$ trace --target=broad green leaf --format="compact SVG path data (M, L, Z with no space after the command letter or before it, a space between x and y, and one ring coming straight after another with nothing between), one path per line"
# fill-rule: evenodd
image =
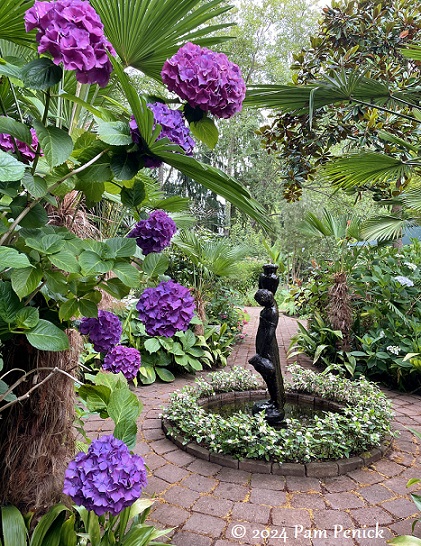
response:
M175 380L175 376L166 368L157 366L155 369L155 371L158 376L162 381L167 382L172 382Z
M35 90L45 90L59 83L62 77L63 71L61 67L56 65L49 59L45 57L41 57L30 62L23 67L20 72L20 76L25 86Z
M3 182L15 181L20 180L23 176L25 172L25 165L17 160L17 159L10 154L0 150L0 181Z
M67 335L60 329L52 323L43 319L40 319L36 327L25 334L29 343L36 348L40 350L57 352L58 351L63 351L69 349L69 341Z
M421 546L421 539L417 538L413 536L405 535L401 535L403 536L396 537L392 539L387 541L387 544L390 544L398 546Z
M48 257L49 261L58 268L66 272L73 273L79 273L80 269L79 264L75 255L70 252L70 250L64 249L54 254L50 254Z
M149 253L145 258L143 264L143 269L145 274L151 277L156 277L165 274L169 266L169 259L166 255L158 253Z
M20 299L30 294L37 289L41 281L43 276L42 271L32 267L21 269L15 271L12 276L11 279L13 289Z
M24 82L21 82L20 77L20 72L21 68L20 67L7 62L0 58L0 75L5 76L19 82L22 86ZM8 0L9 2L14 0ZM20 0L23 1L25 0ZM1 20L0 23L1 25Z
M95 317L97 314L98 304L93 301L87 297L84 297L79 299L79 310L81 315L87 317Z
M52 126L45 127L40 121L34 121L34 125L41 148L50 167L56 167L67 161L73 150L73 142L70 136L62 129Z
M64 274L59 271L44 270L44 276L47 283L48 288L53 292L66 293L67 289L68 279Z
M195 335L191 330L187 330L187 331L183 333L183 335L178 336L182 344L184 350L187 351L194 346L197 340L196 336Z
M4 381L0 379L0 398L2 401L9 402L16 400L17 397L12 393L10 393L6 395L5 394L9 389L9 387Z
M103 195L105 190L104 182L98 182L94 179L84 179L77 177L75 185L75 189L83 192L89 202L94 203L101 201Z
M140 284L140 273L135 267L130 264L126 262L116 262L112 268L112 270L115 274L123 283L129 287L134 288L138 288Z
M0 271L10 268L22 269L23 268L32 267L30 262L28 258L25 254L19 253L16 249L8 247L2 246L0 248Z
M136 445L137 427L136 422L132 420L128 419L121 419L117 424L115 428L113 433L114 437L119 439L123 441L127 445L129 449L133 449Z
M69 320L73 317L79 316L79 304L77 298L72 298L60 305L59 312L59 317L60 321L64 321Z
M131 207L136 208L144 201L146 196L144 183L140 180L136 180L134 184L131 188L124 188L121 192L121 200L122 204Z
M417 508L417 509L421 511L421 495L419 495L415 493L411 493L411 497L415 504Z
M109 415L117 425L120 421L127 420L135 421L140 414L141 410L140 402L135 394L127 387L113 390L111 393L107 409Z
M148 338L144 343L144 348L151 354L155 353L161 349L161 345L158 339L154 338Z
M34 328L39 322L39 310L34 307L24 307L17 312L15 319L16 326L17 328L28 329Z
M16 139L30 145L32 144L32 137L29 126L25 124L19 122L10 117L0 116L0 133L4 133L8 134L12 136Z
M130 292L130 288L118 278L111 278L101 284L100 287L104 289L108 293L117 299L121 299L127 296Z
M142 384L153 384L156 379L156 374L154 368L151 366L142 364L142 365L139 370L139 374Z
M214 149L218 141L219 135L218 130L213 120L207 117L204 117L200 120L191 122L189 125L190 130L193 135L211 149Z
M36 228L45 226L48 222L48 217L47 213L44 208L39 202L20 220L19 224L21 227L28 228ZM17 218L24 210L28 208L28 201L26 197L20 195L14 199L10 205L11 213L13 218Z
M122 373L116 374L107 373L103 372L99 372L95 377L95 385L103 385L109 387L111 391L117 388L118 384L127 384L127 381Z
M111 393L111 389L107 386L103 385L91 385L85 384L77 389L78 394L82 399L85 403L89 411L93 412L97 412L101 411L106 410L109 402Z
M114 176L118 180L131 180L137 174L139 170L142 166L140 159L139 154L135 152L125 152L114 154L111 159L110 166Z
M134 144L130 133L130 129L129 124L121 121L111 122L103 122L97 119L98 127L98 135L101 140L106 143L111 145L120 146L124 146Z
M27 538L28 534L24 519L20 511L14 506L11 505L1 506L1 517L3 541L3 546L25 546L27 543Z
M75 529L75 515L73 514L61 525L60 542L60 546L77 546L77 535Z
M22 180L22 184L29 193L29 194L35 198L40 198L45 196L48 191L48 187L47 183L44 178L38 176L34 176L28 172L26 172Z
M0 319L6 323L10 323L14 322L17 312L21 309L21 305L17 296L13 290L10 282L0 281Z
M115 237L117 238L112 238L105 241L104 242L105 245L110 248L114 258L123 258L130 257L134 255L136 251L136 243L135 239L131 238L123 237Z
M102 260L101 256L94 252L89 250L80 253L79 262L83 275L90 275L101 274L109 272L113 268L114 262L111 260Z

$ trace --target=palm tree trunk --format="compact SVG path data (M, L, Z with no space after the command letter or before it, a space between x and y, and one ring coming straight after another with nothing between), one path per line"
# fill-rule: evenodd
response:
M75 397L73 381L62 373L54 373L51 378L30 394L29 398L16 403L3 411L0 415L0 505L13 504L25 513L32 511L39 515L61 499L65 469L75 450L73 429ZM68 333L72 349L64 352L50 352L37 350L29 344L24 336L15 336L12 340L5 343L1 349L4 362L3 372L17 370L7 375L8 384L18 380L25 371L40 370L28 376L28 380L18 385L14 393L18 397L23 396L32 388L43 381L50 373L46 368L52 369L57 368L71 374L77 366L81 344L80 337L74 330Z

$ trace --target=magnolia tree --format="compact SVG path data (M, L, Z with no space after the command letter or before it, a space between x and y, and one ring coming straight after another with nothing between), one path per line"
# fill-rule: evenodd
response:
M199 27L226 10L214 0L208 10L191 11L200 1L163 0L152 7L144 0L91 0L63 0L29 3L24 0L5 0L0 10L0 29L4 28L0 64L0 266L0 349L3 362L0 381L0 504L13 503L24 509L44 509L61 497L65 468L74 451L73 426L73 376L77 376L80 334L86 335L103 357L104 369L120 375L122 383L135 377L141 365L141 354L135 349L120 345L121 325L115 314L99 309L104 292L118 299L144 284L145 289L136 307L149 335L171 336L179 330L186 330L194 314L194 300L188 288L164 276L168 262L160 252L168 246L177 228L162 202L160 210L148 211L143 170L167 163L217 193L266 226L263 210L231 177L192 158L194 143L189 126L196 139L216 134L215 118L228 118L240 110L246 89L238 67L223 55L201 46L222 40L206 36L221 25ZM91 446L88 454L78 455L67 471L65 490L75 502L100 515L104 509L113 513L127 507L117 492L108 499L107 464L124 466L128 456L120 441L126 438L132 422L117 425L114 436ZM112 194L137 222L125 236L108 239L84 238L81 210ZM174 98L151 103L135 91L124 68L141 56L144 73L160 79L155 67L161 63L163 81ZM132 25L142 11L141 23L148 28L151 49L146 56L142 41L138 58L133 50ZM139 495L144 478L142 462L133 459L134 492L123 496L131 501ZM118 86L125 96L125 105L112 98L112 89ZM126 393L110 402L109 398L103 403L124 408ZM102 375L102 394L112 383ZM102 472L93 476L92 469L97 463ZM177 6L177 25L171 18ZM114 16L121 7L125 17ZM104 452L111 449L110 463ZM154 36L151 28L161 28ZM119 32L113 25L122 23ZM79 331L73 326L80 320ZM198 44L187 40L196 37Z

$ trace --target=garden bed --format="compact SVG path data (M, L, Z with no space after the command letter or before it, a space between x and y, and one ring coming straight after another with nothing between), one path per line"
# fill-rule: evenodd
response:
M197 380L194 386L188 386L172 394L170 403L163 413L163 427L165 432L178 446L200 458L226 466L264 473L316 476L340 475L378 460L386 450L391 436L392 406L385 396L375 385L364 379L353 381L329 374L324 376L292 364L289 369L293 379L287 385L288 397L314 404L326 409L324 418L316 417L313 425L305 427L298 419L287 419L288 428L278 430L268 425L262 414L252 415L239 413L227 418L205 412L204 405L223 397L253 397L259 388L258 378L242 368L235 368L230 372L215 372Z

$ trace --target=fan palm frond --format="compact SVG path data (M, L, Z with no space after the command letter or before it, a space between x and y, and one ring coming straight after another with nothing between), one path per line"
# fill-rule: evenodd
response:
M403 230L407 223L407 220L391 215L380 215L367 219L362 226L362 234L365 240L376 240L380 242L393 241L402 237Z
M364 152L351 154L336 158L322 167L320 171L322 177L327 181L344 189L348 189L363 186L374 186L382 183L394 181L407 176L411 174L412 169L411 165L389 155L371 152Z
M421 213L421 188L419 187L409 190L405 191L401 194L401 198L406 207L415 211L418 213Z
M345 237L345 233L347 224L347 219L344 215L338 218L334 216L328 210L324 209L321 214L314 214L310 212L307 212L301 225L300 228L301 233L311 236L324 237L333 236L338 239Z
M32 47L34 47L34 40L35 32L26 33L24 22L24 13L31 7L32 3L27 0L3 0L0 4L0 37L4 40L12 42L16 44Z
M99 14L104 25L106 34L125 66L131 66L160 81L160 73L165 60L176 52L180 46L189 41L194 41L197 45L208 46L226 41L228 37L214 36L215 32L230 26L232 24L212 24L213 20L231 9L233 7L224 5L222 0L213 0L203 3L199 0L90 0L93 6Z

